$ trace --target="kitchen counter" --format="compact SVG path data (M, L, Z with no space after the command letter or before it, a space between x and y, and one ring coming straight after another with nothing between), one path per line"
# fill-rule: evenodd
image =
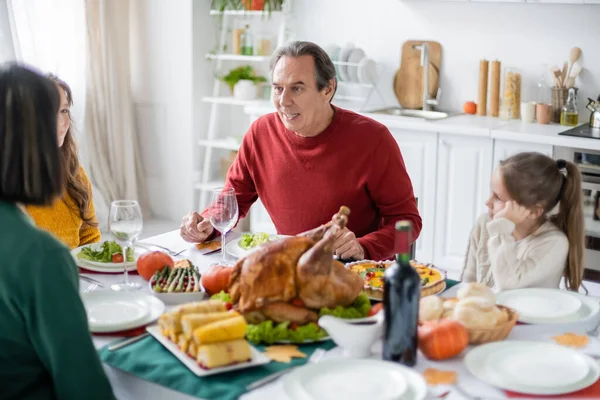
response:
M545 144L555 146L576 148L600 151L600 139L590 139L559 135L559 133L571 129L558 124L543 125L535 123L524 123L519 120L512 120L508 121L493 117L462 114L453 115L444 119L432 121L416 118L364 112L359 113L378 121L392 128L426 132L445 133L469 136L486 137L496 139ZM244 111L250 115L262 115L274 111L274 107L263 107L247 106ZM583 116L582 121L587 120L587 116Z

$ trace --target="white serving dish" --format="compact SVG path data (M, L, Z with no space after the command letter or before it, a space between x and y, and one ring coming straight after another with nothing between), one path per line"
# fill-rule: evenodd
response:
M167 305L175 305L182 304L190 302L200 301L209 299L210 297L204 290L201 284L200 287L201 291L197 292L171 293L159 293L154 291L149 281L148 283L148 287L154 297L155 297L163 302Z
M201 377L238 370L261 365L268 364L271 360L251 345L250 346L252 359L249 362L239 363L223 367L210 369L203 369L189 356L180 350L177 345L161 334L160 329L157 325L146 327L147 332L157 340L170 352L184 364L189 369L196 375Z

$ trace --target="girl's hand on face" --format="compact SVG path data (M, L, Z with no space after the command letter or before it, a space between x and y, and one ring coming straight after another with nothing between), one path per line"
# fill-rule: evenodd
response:
M494 216L494 219L505 218L512 222L516 225L518 225L524 221L532 214L530 210L514 201L508 201L503 209Z

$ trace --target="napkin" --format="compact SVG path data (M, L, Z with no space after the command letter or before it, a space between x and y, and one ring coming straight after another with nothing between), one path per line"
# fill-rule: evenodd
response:
M99 350L100 359L106 364L131 374L137 377L180 392L205 399L234 400L246 392L246 386L273 373L299 365L305 364L312 353L318 348L329 350L336 345L330 340L311 344L299 345L299 349L306 354L308 358L295 358L289 364L273 362L267 364L204 377L199 377L194 374L171 353L152 337L148 337L116 351L108 351L107 346ZM264 346L255 346L260 351L264 351Z

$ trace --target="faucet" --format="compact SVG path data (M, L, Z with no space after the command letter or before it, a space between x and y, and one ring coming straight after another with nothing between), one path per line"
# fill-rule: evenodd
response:
M441 88L438 88L435 99L430 99L428 91L429 85L429 44L424 42L420 45L416 45L412 47L415 49L421 51L421 65L423 68L423 91L422 95L423 103L422 111L432 111L432 105L438 105L441 92Z

